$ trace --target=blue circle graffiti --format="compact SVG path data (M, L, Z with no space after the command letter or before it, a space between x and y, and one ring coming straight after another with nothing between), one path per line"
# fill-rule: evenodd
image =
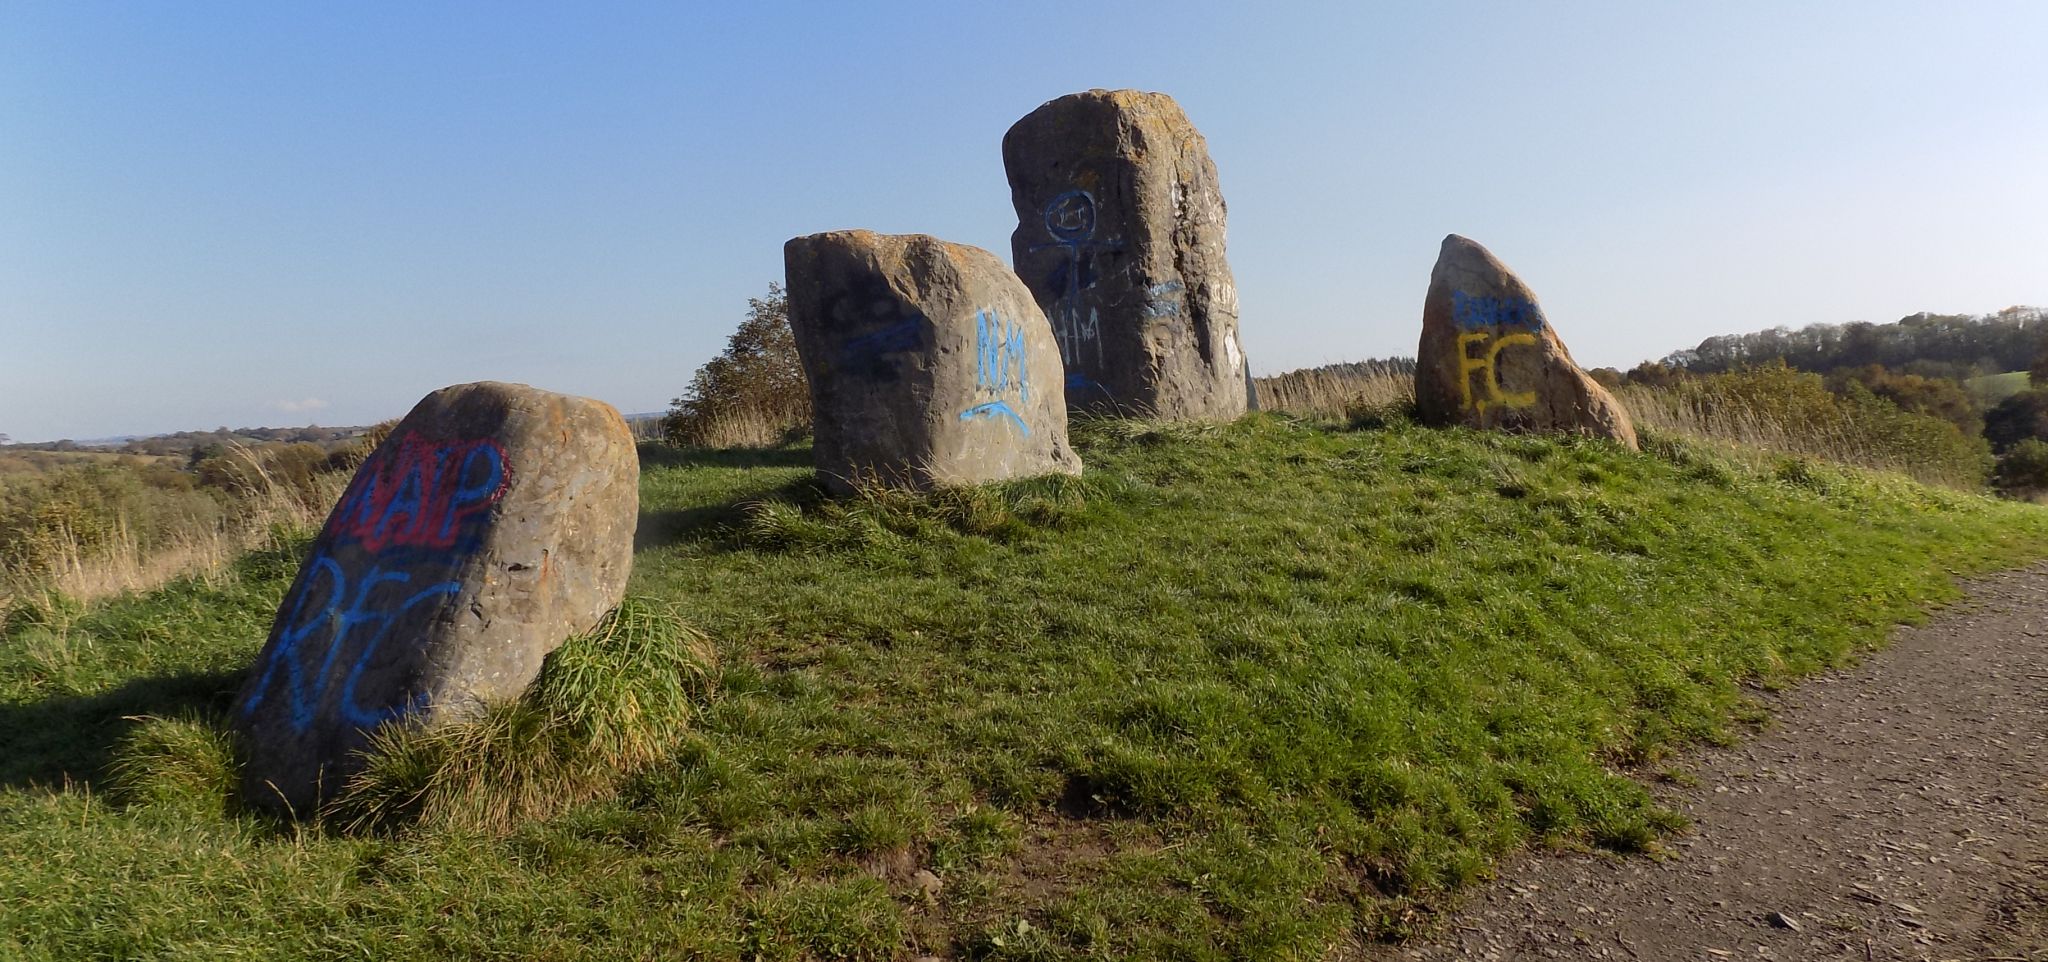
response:
M1049 235L1062 244L1077 244L1091 239L1097 227L1097 215L1095 201L1087 191L1077 189L1067 191L1053 198L1043 209L1044 224Z

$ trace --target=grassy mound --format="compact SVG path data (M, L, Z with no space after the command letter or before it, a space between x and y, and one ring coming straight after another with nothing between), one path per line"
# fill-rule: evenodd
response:
M807 452L647 455L635 596L674 606L717 650L639 608L634 630L564 648L533 697L457 734L398 736L351 803L387 829L284 825L238 811L218 717L291 574L290 546L250 558L231 579L104 605L15 618L0 650L0 848L0 955L13 957L521 957L888 958L926 953L990 958L1322 956L1330 946L1403 935L1506 852L1527 843L1642 849L1673 823L1626 773L1656 774L1660 758L1747 717L1741 689L1840 662L1954 591L1952 576L2048 554L2048 511L1801 461L1743 462L1655 439L1641 456L1599 443L1412 429L1334 430L1264 416L1209 430L1102 421L1076 430L1090 474L933 495L824 501L808 481Z

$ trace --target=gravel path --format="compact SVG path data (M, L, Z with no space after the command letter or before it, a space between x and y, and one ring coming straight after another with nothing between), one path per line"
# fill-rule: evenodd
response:
M1700 752L1684 767L1697 782L1657 792L1694 822L1691 831L1670 841L1668 858L1533 854L1504 866L1500 880L1475 892L1434 941L1388 949L1387 960L1515 959L2048 960L2048 564L1971 582L1968 600L1943 611L1925 627L1900 629L1891 646L1854 666L1765 699L1774 722L1736 747Z

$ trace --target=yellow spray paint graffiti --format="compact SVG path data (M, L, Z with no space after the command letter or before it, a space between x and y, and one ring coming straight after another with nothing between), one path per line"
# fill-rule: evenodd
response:
M1497 337L1486 331L1461 333L1458 337L1458 354L1460 362L1460 386L1466 406L1482 414L1495 407L1520 408L1534 405L1537 399L1536 392L1504 392L1501 387L1497 368L1500 351L1514 345L1536 345L1537 337L1529 333L1504 334ZM1475 394L1473 384L1473 374L1477 375L1482 389ZM1471 351L1475 345L1480 349L1476 357Z
M1482 415L1494 408L1522 408L1536 404L1536 392L1505 392L1500 384L1499 359L1502 350L1515 345L1537 346L1537 333L1545 327L1542 313L1533 300L1510 295L1496 296L1454 291L1452 297L1454 324L1464 332L1457 336L1460 389L1466 407ZM1472 384L1476 373L1479 383L1477 391Z

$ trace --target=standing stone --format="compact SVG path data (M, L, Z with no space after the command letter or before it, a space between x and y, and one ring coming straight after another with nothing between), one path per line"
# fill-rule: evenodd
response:
M1444 239L1426 298L1416 372L1416 410L1423 423L1541 432L1576 433L1612 439L1633 449L1638 446L1630 417L1613 396L1576 365L1527 286L1480 244L1455 234Z
M429 724L476 717L487 703L517 697L535 679L546 656L571 635L590 629L620 601L630 572L637 515L638 461L629 427L609 404L513 384L486 382L444 388L423 399L362 464L324 526L278 612L270 635L238 697L235 713L248 749L243 796L254 803L307 816L343 787L374 730L390 721Z
M1079 474L1082 464L1069 445L1060 360L1051 329L1028 290L1000 260L986 251L921 235L882 235L867 231L842 231L795 238L785 245L789 317L813 398L815 463L828 486L842 494L868 482L919 489L1051 473Z
M1003 156L1019 225L1012 237L1014 263L1052 323L1066 368L1067 398L1075 410L1124 412L1174 421L1234 419L1246 412L1245 363L1238 337L1238 298L1225 256L1225 205L1204 140L1172 98L1160 93L1093 90L1049 101L1016 123L1003 138Z

